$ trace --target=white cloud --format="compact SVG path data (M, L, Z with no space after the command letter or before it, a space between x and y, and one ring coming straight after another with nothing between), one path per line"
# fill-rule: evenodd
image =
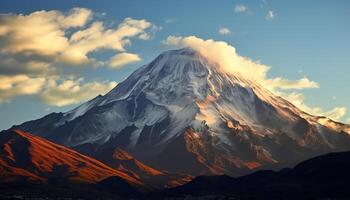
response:
M223 27L221 28L220 28L218 32L219 32L219 34L223 35L227 35L231 33L230 29L226 28L227 27Z
M273 20L275 17L275 13L271 10L269 10L265 17L266 20Z
M234 11L237 13L243 13L247 11L248 11L248 7L243 4L238 4L236 5L235 6Z
M324 115L336 120L338 120L346 114L346 107L336 107L329 111L325 111L319 107L309 107L304 102L304 97L301 93L291 92L286 92L291 89L296 89L319 88L319 84L317 82L310 80L306 77L296 80L290 80L279 77L269 78L268 73L271 67L252 60L246 57L241 56L237 53L235 48L225 42L212 40L213 39L204 40L195 36L182 37L170 36L162 42L167 45L179 47L190 47L194 49L210 60L218 63L219 67L229 73L235 74L237 76L247 77L256 81L271 91L287 99L306 112L316 115Z
M117 85L117 83L113 81L111 82L98 82L82 83L82 78L77 80L65 80L59 83L55 80L49 80L48 86L40 95L41 99L46 103L50 105L57 106L64 106L79 103L91 99L99 94L103 95L109 91Z
M172 18L166 18L164 22L167 24L172 23L176 20Z
M120 67L125 65L128 64L140 61L142 59L138 56L140 55L129 53L120 53L111 58L110 63L110 67L113 68L120 68Z
M236 49L225 42L212 40L213 39L204 40L195 36L182 37L170 36L163 42L166 44L179 47L190 47L196 50L209 59L219 64L221 68L231 73L252 77L256 79L261 79L265 78L266 74L269 69L269 67L252 61L237 54Z
M168 45L180 47L190 47L196 50L209 59L213 61L218 63L222 69L230 73L247 77L254 79L267 88L271 90L282 89L296 89L315 88L319 87L318 83L311 81L305 77L298 80L289 80L278 77L271 79L266 76L271 67L265 65L261 63L239 55L234 47L222 41L217 41L210 39L204 40L195 36L182 37L170 36L162 42Z
M350 124L350 118L348 118L346 123Z

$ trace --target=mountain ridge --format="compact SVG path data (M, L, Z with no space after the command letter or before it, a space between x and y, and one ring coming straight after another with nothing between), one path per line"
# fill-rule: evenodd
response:
M30 134L26 132L17 129L10 131L2 132L0 136L1 154L1 181L7 181L8 176L11 183L12 179L18 176L20 181L22 176L25 178L28 177L30 181L46 182L53 178L54 179L66 178L73 182L95 183L112 176L117 176L132 184L138 185L142 185L143 183L121 171L115 170L92 158L90 158L75 151Z
M348 169L350 165L348 161L350 157L350 151L345 152L331 153L309 159L298 164L292 168L288 168L277 171L265 170L252 173L248 175L235 178L226 175L218 176L203 176L197 177L192 181L184 185L174 188L165 190L161 192L151 194L152 199L162 199L158 197L177 198L191 197L200 199L211 198L223 198L234 197L240 199L331 199L346 199L350 197L350 192L348 191L347 182L350 177Z

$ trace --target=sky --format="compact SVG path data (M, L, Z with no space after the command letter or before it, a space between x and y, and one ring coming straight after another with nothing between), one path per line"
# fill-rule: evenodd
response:
M219 1L205 0L190 0L172 1L168 0L82 1L77 0L71 1L22 1L0 1L0 130L10 128L12 125L39 118L52 112L65 112L98 95L106 93L139 67L148 63L163 51L184 46L190 46L215 59L233 73L242 73L256 79L273 92L289 100L302 109L312 114L323 115L344 123L350 123L350 36L350 1L344 0L277 1L269 0L223 0Z

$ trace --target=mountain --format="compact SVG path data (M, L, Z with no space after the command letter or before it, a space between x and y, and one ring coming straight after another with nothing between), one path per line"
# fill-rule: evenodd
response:
M114 169L121 171L131 176L143 181L147 185L155 189L157 188L159 189L173 187L185 184L193 179L193 177L188 175L175 173L170 173L165 171L161 171L153 168L143 163L136 159L126 151L117 147L111 146L106 144L97 150L94 155L102 162L107 165ZM82 153L87 146L80 146L80 150Z
M154 168L173 173L196 175L225 174L235 176L246 174L258 169L271 169L291 166L303 160L329 152L350 150L350 126L336 122L321 116L313 116L302 111L289 102L263 88L259 83L237 74L226 73L215 61L207 59L193 49L186 48L164 52L151 62L139 68L126 79L104 96L100 95L70 111L63 113L52 113L42 118L12 127L25 130L103 161L103 149L114 149L119 148L127 151L138 160Z
M350 178L350 152L341 152L339 153L332 153L313 158L303 162L290 169L284 169L278 172L272 171L261 171L237 178L230 177L225 175L219 176L204 176L198 177L189 183L175 188L166 190L149 197L153 199L162 199L166 197L169 199L177 197L179 199L190 196L199 197L198 199L215 199L215 197L234 197L238 199L350 199L350 192L348 189L348 182Z
M125 173L111 168L92 158L90 158L79 153L41 138L19 130L14 130L0 134L0 143L1 155L0 160L1 166L1 181L9 181L25 179L31 181L40 181L44 182L53 179L65 179L74 182L78 182L95 183L111 176L117 176L135 185L141 185L140 180L134 178Z
M132 191L137 192L137 188L141 188L145 187L143 182L136 178L120 170L113 169L95 159L88 157L68 148L53 143L37 136L34 136L26 132L18 130L0 132L0 193L5 194L34 194L38 195L47 193L43 196L48 197L52 195L57 195L61 197L68 194L73 195L78 195L78 191L93 194L99 193L98 185L105 185L107 181L114 183L114 193L122 194Z

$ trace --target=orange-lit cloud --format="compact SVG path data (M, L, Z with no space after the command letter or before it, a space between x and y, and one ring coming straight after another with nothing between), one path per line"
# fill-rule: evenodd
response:
M32 78L28 76L24 75L6 76L0 75L0 102L6 102L10 100L13 96L30 95L37 94L43 87L46 81L45 78Z
M110 68L119 68L127 64L128 64L140 61L142 59L138 56L140 55L129 53L121 53L112 57L110 61Z
M160 29L149 21L142 19L125 18L122 22L115 26L106 26L104 22L96 18L92 10L84 8L74 8L65 13L55 10L48 11L44 10L26 14L0 14L0 75L0 102L8 102L16 96L31 95L37 96L49 105L62 106L76 103L87 100L99 94L103 94L114 87L117 83L106 81L86 81L72 74L68 75L64 73L67 67L78 66L98 66L103 65L110 68L117 69L127 64L142 60L138 54L132 54L127 52L126 46L130 46L133 39L147 40L151 39L151 33ZM91 53L108 48L116 55L101 61L91 56Z
M40 77L32 77L25 75L6 76L0 75L0 102L8 102L12 98L16 96L20 96L35 95L42 99L46 104L50 105L59 106L63 106L82 102L90 99L100 94L102 95L106 93L117 85L117 83L113 81L109 82L110 81L96 82L98 81L88 82L84 82L83 79L62 79L62 80L52 77L48 78Z
M148 40L150 36L145 30L154 26L149 22L145 20L136 20L131 18L127 18L115 29L109 29L104 26L102 22L95 22L89 27L83 30L78 31L72 35L69 41L69 45L67 47L63 53L62 51L61 59L70 63L80 64L84 63L89 62L88 53L101 49L110 49L123 52L125 51L125 45L131 44L130 38L136 37L143 40Z
M103 49L109 49L121 52L125 52L125 46L130 44L132 38L137 38L143 40L147 40L151 37L147 30L158 28L156 26L144 19L139 19L125 18L117 27L113 28L106 27L103 22L95 20L91 10L83 8L74 8L68 13L63 13L59 11L38 11L27 15L5 14L0 16L0 44L2 57L12 57L16 58L20 55L27 55L31 61L38 61L53 64L62 62L70 66L79 65L94 62L87 54Z

